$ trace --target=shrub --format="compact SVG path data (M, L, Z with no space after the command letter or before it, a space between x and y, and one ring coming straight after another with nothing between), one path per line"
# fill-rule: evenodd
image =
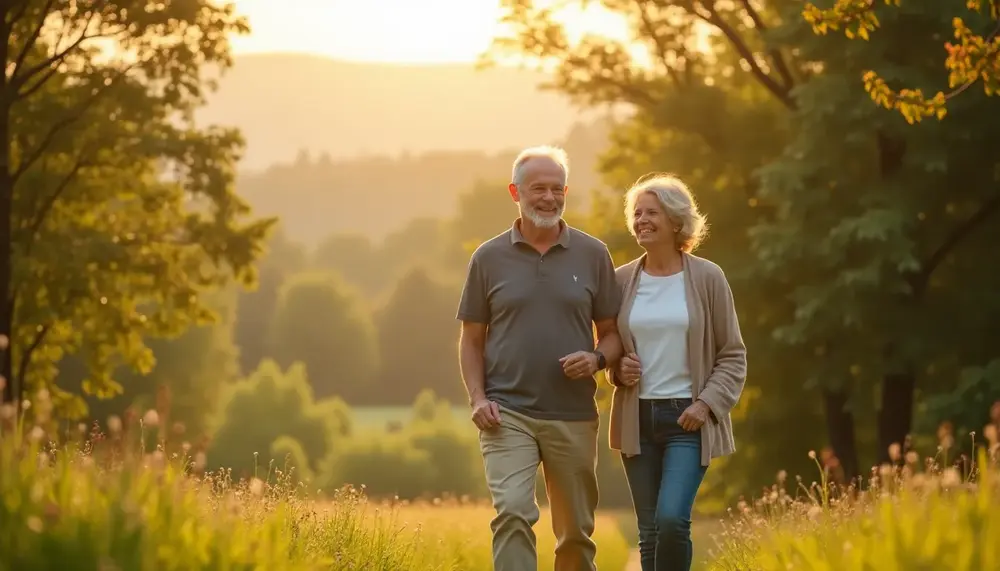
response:
M374 497L396 497L404 499L433 498L448 496L469 496L482 497L485 493L485 480L477 441L474 434L451 420L432 422L419 421L408 424L401 431L357 435L339 449L328 467L327 489L335 489L345 485L364 486L366 493Z
M298 465L313 471L318 469L321 461L331 453L337 440L350 432L349 410L343 402L336 399L318 402L314 400L303 366L296 364L283 373L274 362L267 360L248 379L235 385L226 398L218 429L213 436L208 452L209 469L231 468L239 478L257 476L270 469L272 460L277 467L285 464L287 452L293 451ZM275 448L279 440L285 443Z

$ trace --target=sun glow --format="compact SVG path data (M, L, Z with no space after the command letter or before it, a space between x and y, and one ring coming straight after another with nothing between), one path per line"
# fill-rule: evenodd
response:
M504 30L499 21L502 12L498 0L241 0L233 0L239 13L247 17L252 29L251 34L232 39L235 53L290 52L315 54L349 61L408 63L414 64L474 62ZM571 38L578 37L585 32L598 33L619 39L627 39L627 27L620 17L609 13L596 2L585 10L569 9L560 15Z

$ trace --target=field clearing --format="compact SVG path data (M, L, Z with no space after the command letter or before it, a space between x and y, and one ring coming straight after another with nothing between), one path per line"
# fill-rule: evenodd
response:
M362 430L383 430L392 423L405 424L413 420L413 406L366 406L362 407L352 407L351 415L356 427ZM455 420L468 422L471 430L472 425L467 407L454 405L450 407Z
M417 535L420 539L415 561L422 564L440 558L445 554L449 559L447 567L471 571L492 569L490 521L494 514L492 506L485 504L449 504L436 505L427 503L403 505L394 508L393 518L395 526L404 534ZM633 547L623 534L621 512L598 512L594 538L597 545L597 567L602 571L625 571ZM543 505L540 521L535 527L540 570L553 568L555 540L547 510Z

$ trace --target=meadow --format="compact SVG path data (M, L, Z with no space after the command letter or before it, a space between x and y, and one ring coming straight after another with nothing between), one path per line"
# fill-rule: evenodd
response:
M0 413L0 571L47 569L152 570L273 570L474 571L490 569L489 504L447 499L421 502L369 500L362 489L346 487L326 496L314 495L292 470L265 466L250 480L233 481L225 471L204 473L204 458L181 445L154 444L148 448L141 423L135 440L113 425L107 434L82 426L68 427L47 419L44 399L33 406L35 421L26 422L6 406ZM942 444L935 455L922 459L916 451L894 451L895 465L882 466L863 490L835 487L817 459L817 482L780 475L778 482L754 500L740 503L722 520L698 520L693 527L698 571L847 570L855 569L983 571L1000 567L1000 479L996 474L999 449L995 417L970 460ZM627 511L601 511L597 523L598 568L604 571L626 571L634 548L634 521ZM547 515L536 526L541 569L552 569L553 537ZM156 417L149 415L138 422L149 425Z

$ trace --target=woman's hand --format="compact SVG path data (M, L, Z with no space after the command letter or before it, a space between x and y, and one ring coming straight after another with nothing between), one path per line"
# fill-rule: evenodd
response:
M638 355L634 353L629 353L620 360L618 373L622 383L627 386L631 386L637 383L641 375L641 366Z
M707 404L700 400L696 400L682 413L678 420L678 424L685 430L691 432L698 430L707 422L710 414L710 410Z

